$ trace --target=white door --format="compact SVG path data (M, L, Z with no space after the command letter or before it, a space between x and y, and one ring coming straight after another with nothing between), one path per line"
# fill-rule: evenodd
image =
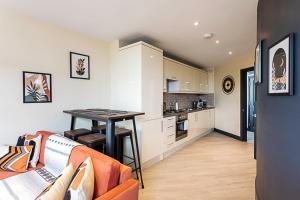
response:
M196 112L192 112L194 113L188 113L188 137L192 137L191 138L195 136L197 133L197 123Z
M159 51L150 47L143 45L142 50L142 111L145 112L145 119L148 120L157 119L162 117L163 112L162 108L163 104L163 55L162 51Z
M209 112L210 110L210 128L213 129L215 128L215 113L214 109L210 109Z
M142 122L141 135L140 134L141 140L140 148L142 153L141 154L142 163L144 163L161 154L162 154L163 150L163 134L162 119L155 119L157 120L153 120Z

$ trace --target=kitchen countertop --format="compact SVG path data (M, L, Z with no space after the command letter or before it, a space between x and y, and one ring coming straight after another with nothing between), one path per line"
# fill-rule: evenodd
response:
M202 111L216 108L214 107L210 106L208 107L199 109L195 109L187 110L180 112L167 112L163 114L163 116L164 118L169 117L177 116L178 114L183 113L190 113Z

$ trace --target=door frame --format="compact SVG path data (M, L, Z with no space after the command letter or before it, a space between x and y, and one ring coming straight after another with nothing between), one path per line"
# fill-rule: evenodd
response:
M247 89L248 91L247 84L247 73L250 71L254 71L254 67L248 67L250 68L241 69L240 72L240 135L241 141L247 141L247 101Z

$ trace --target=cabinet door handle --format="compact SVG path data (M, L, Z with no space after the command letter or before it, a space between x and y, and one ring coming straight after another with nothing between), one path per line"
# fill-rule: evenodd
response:
M161 121L161 132L163 132L163 121Z

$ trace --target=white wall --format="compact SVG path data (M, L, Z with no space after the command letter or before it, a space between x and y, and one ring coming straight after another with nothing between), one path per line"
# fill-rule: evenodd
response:
M0 100L0 144L15 144L18 136L25 133L32 133L38 130L45 130L57 132L61 132L70 128L70 116L62 113L64 109L103 107L108 107L110 98L109 44L100 40L93 38L56 26L4 10L0 10L0 22L1 26L0 45L0 89L1 93ZM52 73L53 103L39 104L23 104L22 77L22 71L31 71ZM91 75L91 80L69 79L69 52L71 51L90 55ZM91 127L91 122L82 120L79 122L80 126L87 127Z
M215 76L215 83L214 87L215 91L215 107L216 105L215 114L215 128L228 132L235 135L240 136L240 69L246 68L254 66L254 52L251 51L245 55L234 59L221 65L216 67L214 72ZM230 95L226 95L222 90L222 82L223 78L228 75L233 76L235 81L235 87L234 91Z

